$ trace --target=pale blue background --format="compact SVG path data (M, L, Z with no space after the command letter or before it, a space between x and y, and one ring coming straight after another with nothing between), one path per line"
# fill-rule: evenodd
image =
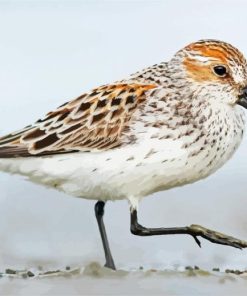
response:
M204 1L188 0L186 1L39 1L0 1L0 131L1 135L29 124L64 102L77 96L93 87L120 79L133 72L158 62L167 60L180 48L193 41L204 38L215 38L230 42L241 50L247 57L247 1ZM0 174L0 271L6 267L21 268L41 265L48 269L55 267L61 268L68 264L74 266L82 266L94 260L104 262L103 253L93 210L93 202L69 197L64 194L29 183L18 176ZM160 193L144 200L140 207L140 221L147 226L180 226L196 223L247 239L247 144L246 139L232 160L213 176L196 184ZM105 218L113 253L117 266L128 269L137 268L141 265L145 267L172 268L177 266L194 265L210 269L214 266L247 268L247 252L211 244L202 239L202 249L199 249L190 237L182 236L153 237L147 238L132 236L129 231L129 214L127 202L107 203Z

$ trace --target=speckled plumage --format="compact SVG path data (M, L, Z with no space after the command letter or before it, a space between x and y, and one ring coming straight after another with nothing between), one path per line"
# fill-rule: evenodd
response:
M189 45L180 51L167 63L161 63L145 69L119 82L97 88L61 106L33 125L0 139L0 169L7 172L24 175L35 182L53 187L75 196L91 199L103 200L128 199L134 208L141 198L154 192L194 182L207 176L219 168L230 158L241 142L244 130L244 110L237 103L239 90L247 84L247 70L246 61L241 53L229 44L213 40L204 40ZM228 70L227 77L217 77L213 71L212 66L225 64Z

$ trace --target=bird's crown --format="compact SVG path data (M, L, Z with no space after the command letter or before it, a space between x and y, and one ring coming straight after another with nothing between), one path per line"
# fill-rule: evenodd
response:
M246 71L247 69L247 65L246 60L241 52L236 48L230 44L222 41L210 39L200 40L194 43L188 45L177 53L175 56L181 57L183 65L189 77L194 78L192 79L199 82L212 81L217 81L221 83L232 80L233 83L241 83L245 79L247 75Z

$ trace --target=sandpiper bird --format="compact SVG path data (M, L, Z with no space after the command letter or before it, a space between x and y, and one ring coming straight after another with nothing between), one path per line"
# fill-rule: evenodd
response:
M202 40L191 44L176 53L170 61L157 64L134 74L124 80L96 88L62 105L33 124L0 139L0 170L25 176L34 182L53 187L70 195L83 198L97 200L95 212L103 244L107 267L116 269L110 250L103 221L104 207L107 200L127 199L130 204L131 225L130 229L133 234L142 236L176 234L190 234L200 247L198 235L214 243L241 248L247 247L247 243L215 231L194 224L186 227L160 228L146 228L138 223L137 215L138 203L144 197L152 193L194 182L211 174L223 165L233 154L239 145L243 136L245 119L243 107L247 109L247 64L243 55L235 48L227 43L215 40Z

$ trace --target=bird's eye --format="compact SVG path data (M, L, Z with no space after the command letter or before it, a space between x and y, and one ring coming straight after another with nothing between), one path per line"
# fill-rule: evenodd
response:
M227 68L225 66L221 65L216 65L218 66L214 66L213 69L214 72L217 76L224 77L227 75Z

